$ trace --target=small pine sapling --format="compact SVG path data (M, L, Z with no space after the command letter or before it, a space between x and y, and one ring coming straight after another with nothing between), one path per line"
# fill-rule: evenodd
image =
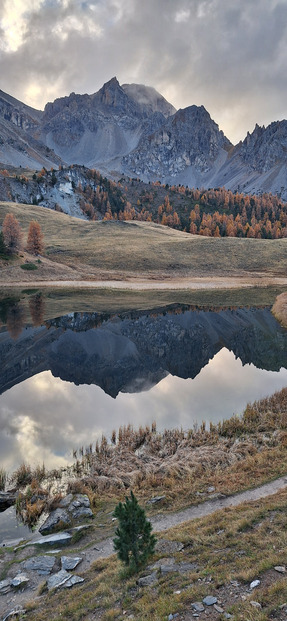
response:
M132 491L131 490L130 497L126 497L125 502L117 505L113 514L118 520L119 524L115 534L116 536L113 541L115 550L117 551L118 557L122 562L133 570L138 571L140 568L154 552L156 540L155 535L151 534L152 528L151 523L147 520L144 509L140 507Z

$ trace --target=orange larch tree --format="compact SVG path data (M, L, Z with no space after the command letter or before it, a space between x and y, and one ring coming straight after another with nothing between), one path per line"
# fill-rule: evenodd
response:
M4 241L6 247L10 253L16 253L21 249L22 241L22 233L20 225L16 217L11 213L7 213L5 217L3 222L2 229Z
M30 222L27 240L27 251L32 254L37 255L43 253L44 247L43 234L39 223L34 220Z

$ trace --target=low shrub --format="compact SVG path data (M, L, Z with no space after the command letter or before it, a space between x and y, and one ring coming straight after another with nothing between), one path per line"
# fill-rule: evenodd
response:
M25 263L21 265L20 264L21 269L29 271L36 270L39 268L33 263Z

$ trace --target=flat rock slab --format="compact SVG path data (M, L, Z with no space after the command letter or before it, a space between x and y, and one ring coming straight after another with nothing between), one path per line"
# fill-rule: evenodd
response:
M72 557L62 556L61 559L62 570L63 569L70 571L76 568L82 560L82 558L80 557Z
M43 536L39 539L32 541L26 544L27 545L44 545L46 544L51 545L55 545L66 544L70 542L72 538L72 534L65 532L60 532L62 533L57 533L50 535Z
M4 595L10 592L11 588L11 581L9 580L2 580L4 581L0 581L0 595Z
M17 575L12 579L7 579L0 582L0 595L5 595L10 592L13 588L16 589L20 587L21 586L23 586L29 582L29 578L24 574L22 573Z
M20 618L20 614L21 615L23 616L26 612L26 610L20 606L16 606L13 610L9 611L3 618L3 621L8 621L8 619L11 619Z
M65 587L67 588L73 586L73 585L84 581L84 578L79 577L72 574L68 572L64 569L63 569L58 572L54 574L47 579L47 584L48 590L56 589L58 588Z
M76 575L72 575L63 585L63 588L69 588L75 585L76 584L82 583L84 580L85 579L81 577Z
M31 570L36 571L40 575L48 575L51 573L56 560L55 556L48 555L46 556L41 556L33 557L27 560L23 563L23 567L27 570Z
M175 565L175 561L173 557L164 557L157 561L153 564L148 566L147 569L148 570L160 569L161 566Z
M275 566L274 569L279 573L286 573L286 567L284 566Z
M217 598L213 596L207 596L201 601L207 606L211 606L217 603Z
M183 563L175 564L177 563L172 563L170 564L164 564L160 565L160 570L162 574L170 573L172 572L185 573L197 570L198 568L198 564L196 563Z
M193 602L191 605L192 610L196 612L203 612L205 609L201 602Z
M160 502L166 499L166 496L164 495L160 496L156 496L148 500L146 504L155 504Z
M19 545L26 540L22 537L20 538L15 539L11 540L6 540L1 542L0 547L15 547Z

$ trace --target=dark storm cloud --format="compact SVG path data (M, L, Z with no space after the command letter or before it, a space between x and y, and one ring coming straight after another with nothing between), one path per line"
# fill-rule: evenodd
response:
M14 0L15 6L23 8L19 18L19 43L9 46L9 39L1 36L0 70L2 79L1 88L32 105L42 107L48 99L76 92L95 92L106 81L116 74L120 82L138 82L154 86L177 107L184 107L191 104L204 105L225 132L234 141L245 136L247 130L252 130L256 122L265 124L286 116L285 102L287 93L285 74L287 59L287 0L180 0L45 0ZM0 10L1 28L5 27L5 15L14 8L12 0L3 4Z

